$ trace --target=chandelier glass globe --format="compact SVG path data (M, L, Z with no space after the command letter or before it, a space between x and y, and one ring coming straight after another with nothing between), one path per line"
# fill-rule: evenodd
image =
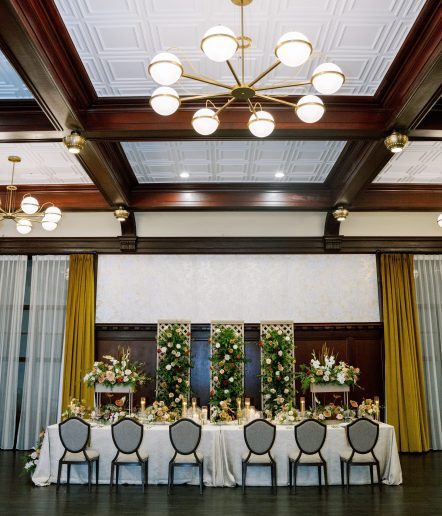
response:
M151 61L148 67L148 70L153 80L160 85L167 86L174 84L181 76L183 72L183 68L181 62L173 53L158 53Z
M39 207L39 203L38 203L37 199L29 195L23 197L23 199L21 203L21 208L24 213L29 214L29 215L34 214L38 211Z
M275 53L278 59L287 66L292 67L299 66L306 62L312 52L312 45L306 36L299 32L288 32L279 38L276 46Z
M158 114L164 116L168 116L176 112L180 105L180 101L178 93L172 88L165 86L161 86L155 90L150 98L150 104L154 111Z
M202 135L209 135L215 132L219 125L219 119L214 110L207 108L202 108L196 112L193 116L192 121L192 125L196 132Z
M201 43L201 48L208 58L216 62L224 62L230 59L234 55L238 48L238 42L233 31L225 26L219 25L211 28L205 33Z
M322 100L318 97L314 95L306 95L299 100L296 107L296 114L303 122L308 123L314 123L318 121L324 115L325 109Z
M341 69L336 65L332 63L323 63L314 70L312 77L312 84L319 93L324 94L332 94L338 91L344 83L345 77Z
M30 220L25 219L21 219L17 222L16 227L17 231L21 234L27 234L31 232L32 228L32 224Z
M44 218L42 221L42 226L44 230L48 231L52 231L56 229L57 227L57 223L55 222L49 221Z
M442 227L442 213L438 216L437 223L438 223L439 227Z
M60 220L62 216L61 211L58 207L54 206L50 206L45 210L45 214L43 220L44 221L48 221L58 223Z
M248 123L248 127L250 131L254 136L262 138L270 135L273 131L275 127L275 122L273 116L269 113L265 111L260 110L252 114L250 118Z

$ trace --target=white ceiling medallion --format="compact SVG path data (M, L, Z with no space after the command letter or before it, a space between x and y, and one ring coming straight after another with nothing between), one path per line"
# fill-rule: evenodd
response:
M261 93L270 90L290 88L312 85L320 93L329 95L337 92L344 83L345 77L341 69L333 63L324 63L315 68L310 80L280 84L257 85L260 81L281 64L290 67L299 67L308 60L313 50L313 46L307 37L299 32L287 32L279 38L275 47L276 61L251 81L245 81L245 51L252 45L252 40L244 34L244 7L250 4L253 0L230 0L241 9L241 35L237 37L230 28L220 25L207 30L201 42L201 49L210 60L217 62L226 62L235 82L233 85L185 72L181 61L173 53L163 52L156 55L149 64L148 71L154 81L162 86L152 93L150 104L154 111L163 116L172 115L183 102L206 99L206 106L195 113L192 120L192 127L200 134L206 136L215 132L220 123L219 116L224 109L234 102L247 102L251 114L248 124L249 131L255 136L261 138L269 136L275 128L275 122L272 114L262 109L259 101L275 102L293 108L300 120L306 123L316 123L323 115L326 110L321 99L314 95L303 96L296 104L273 95ZM181 77L212 85L225 90L218 93L181 97L170 86L178 81ZM237 74L230 60L239 48L241 52L241 73ZM219 97L228 97L227 102L217 108L211 100Z

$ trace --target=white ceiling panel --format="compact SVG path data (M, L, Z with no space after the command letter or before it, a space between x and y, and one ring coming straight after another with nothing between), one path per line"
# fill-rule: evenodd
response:
M17 155L21 157L22 161L16 165L14 183L18 185L23 184L84 184L92 182L74 155L70 154L62 143L15 143L11 144L0 144L0 185L10 184L11 177L12 165L7 158L11 155Z
M22 99L33 98L32 94L26 86L26 85L6 58L4 54L0 51L0 99Z
M123 142L122 146L137 178L140 183L189 182L298 182L323 183L342 150L346 142L342 141L178 141L176 142ZM275 174L278 170L284 172L285 176L281 179L275 179ZM191 176L184 181L180 176L180 172L188 172Z
M374 183L435 183L442 184L442 142L412 142L400 153L394 156L375 179Z
M226 25L239 34L240 10L228 0L84 0L55 0L57 5L99 96L149 96L156 86L146 73L146 65L157 52L171 50L182 59L185 69L190 73L208 76L223 82L232 83L232 78L225 64L211 62L199 48L201 38L207 29L218 24ZM287 31L298 30L306 34L313 43L314 53L307 63L295 69L280 65L268 78L268 82L303 81L309 79L314 68L323 61L333 61L343 69L348 79L338 94L353 95L374 95L385 74L424 4L424 0L271 0L257 0L245 9L246 34L253 38L253 45L246 53L246 81L250 81L274 61L274 47L280 36ZM214 87L188 80L181 80L176 87L180 94L193 95L216 91ZM278 94L301 94L311 90L307 87L295 90L278 90ZM231 60L236 68L240 69L239 56Z

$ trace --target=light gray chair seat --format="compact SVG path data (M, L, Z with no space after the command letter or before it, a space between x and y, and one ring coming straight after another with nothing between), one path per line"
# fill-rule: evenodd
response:
M85 462L85 456L83 452L83 451L78 452L71 452L67 451L65 454L64 458L66 461L73 462ZM95 450L90 448L86 448L84 451L85 452L89 460L97 459L99 456L99 452Z
M188 463L193 463L198 464L198 461L203 461L203 456L200 452L195 452L195 454L189 455L184 455L177 453L176 457L175 458L175 463L181 463L179 464Z
M313 464L317 465L318 463L322 463L322 459L318 452L317 453L310 455L303 454L298 458L299 454L299 452L289 454L289 459L295 461L298 459L298 461L301 464Z
M117 449L117 453L111 463L110 489L112 489L115 471L116 488L118 489L119 477L119 467L140 466L141 480L142 489L145 490L145 487L148 482L148 454L140 449L144 434L144 426L131 418L125 418L113 424L111 428L112 432L112 437L114 444Z
M340 459L345 462L349 461L351 457L352 457L352 462L356 463L360 463L375 464L375 461L371 455L372 454L360 454L355 452L352 456L353 453L348 453L345 455L340 455Z
M249 464L269 464L273 461L269 455L259 455L246 453L242 455L242 460L245 461L247 460Z

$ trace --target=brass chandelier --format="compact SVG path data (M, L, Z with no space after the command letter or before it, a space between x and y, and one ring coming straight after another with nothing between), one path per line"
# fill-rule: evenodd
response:
M277 96L261 93L267 90L312 85L320 94L332 94L339 90L345 80L342 70L334 63L325 63L316 67L310 80L301 82L272 84L259 86L259 82L272 71L281 64L291 67L297 67L306 62L313 50L312 44L304 34L297 32L289 32L280 37L275 48L276 61L268 68L250 82L245 82L245 51L252 43L251 39L244 34L244 7L250 4L253 0L230 0L241 9L241 35L237 37L231 29L221 25L213 27L206 32L201 42L201 48L208 58L217 62L226 62L235 82L231 85L204 77L190 74L184 71L181 61L173 53L165 52L157 54L149 64L148 71L154 81L160 85L150 96L150 105L156 113L165 116L175 113L183 102L206 99L206 106L195 113L192 119L192 126L200 135L209 135L215 132L220 123L219 116L221 112L234 102L240 101L247 102L251 113L248 123L248 127L252 134L258 137L265 137L271 134L275 126L273 115L261 108L260 100L275 102L293 108L301 121L308 123L316 123L326 111L323 102L317 95L305 95L295 104ZM228 91L229 100L217 108L211 99L226 96L226 91L210 94L182 97L170 86L182 77L213 85ZM239 77L230 60L239 48L241 52L241 73Z
M12 164L12 173L11 184L6 186L6 196L4 208L1 205L0 199L0 221L7 219L13 220L16 224L17 231L21 234L28 234L32 229L32 222L40 222L44 230L49 231L55 230L62 216L60 209L48 202L40 206L39 202L29 194L25 194L20 204L19 208L15 208L15 200L17 188L14 184L15 165L21 162L21 158L17 156L9 156L8 159Z

